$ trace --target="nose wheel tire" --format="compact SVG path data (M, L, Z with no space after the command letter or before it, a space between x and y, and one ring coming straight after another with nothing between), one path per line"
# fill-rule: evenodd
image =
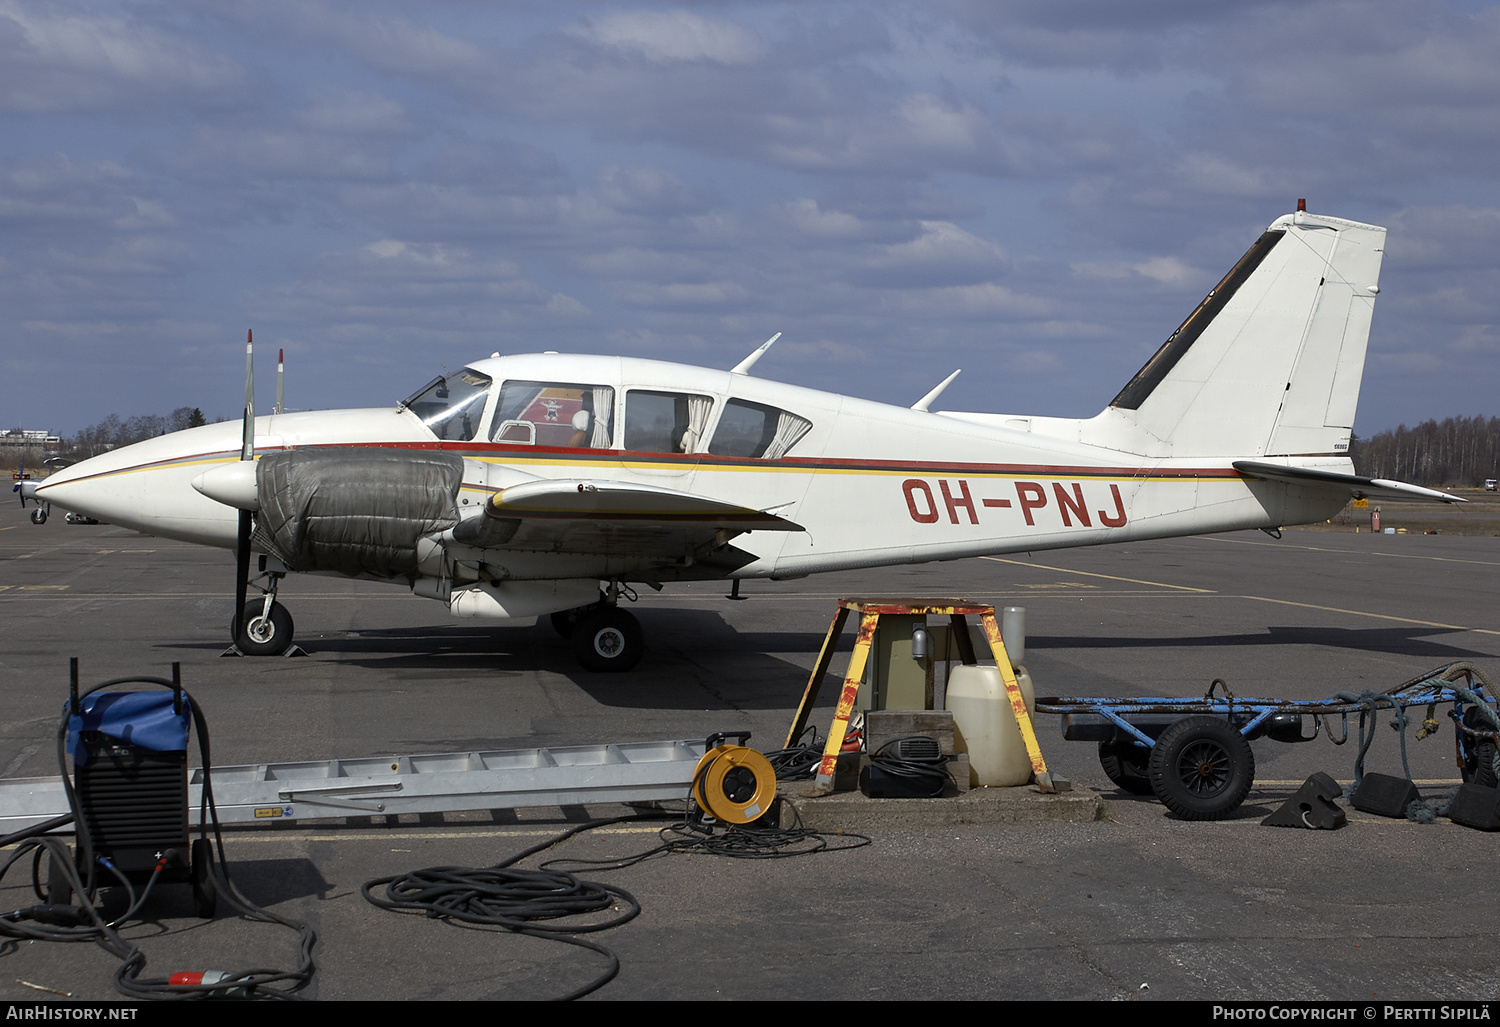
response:
M636 618L627 611L614 607L608 607L580 618L574 630L571 641L574 655L584 669L596 672L621 672L630 670L638 663L644 652L643 633Z
M292 644L294 629L292 617L285 608L278 603L272 603L269 618L263 616L262 603L252 602L246 609L243 630L236 633L235 641L241 651L248 656L274 656L284 654Z
M1158 799L1170 810L1186 820L1207 821L1224 819L1240 806L1248 794L1254 778L1254 758L1248 742L1232 725L1213 717L1185 717L1168 726L1159 737L1150 754L1149 765L1150 784Z
M33 524L40 525L45 523L48 517L47 511L40 508L31 510L30 519Z

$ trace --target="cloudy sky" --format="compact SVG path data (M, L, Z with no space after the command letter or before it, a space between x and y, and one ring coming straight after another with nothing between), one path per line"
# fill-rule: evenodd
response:
M212 417L238 413L245 329L255 329L262 397L272 395L275 348L287 350L289 408L394 403L438 372L495 351L620 352L727 368L776 331L785 335L755 370L764 376L909 405L955 367L965 368L943 407L1078 416L1100 410L1266 225L1306 196L1310 209L1391 228L1356 431L1366 434L1432 417L1500 413L1500 9L1473 0L1246 0L997 0L697 3L266 0L160 3L0 0L0 423L70 433L100 419L199 406Z

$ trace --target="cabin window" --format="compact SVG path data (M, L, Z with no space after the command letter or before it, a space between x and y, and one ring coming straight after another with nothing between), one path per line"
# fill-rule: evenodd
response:
M551 447L592 448L604 449L612 446L614 389L610 387L570 383L526 381L508 381L502 386L491 441L514 444L528 444Z
M477 434L492 381L487 375L466 368L455 374L439 377L403 404L420 418L422 422L439 440L456 441L471 441Z
M675 453L700 452L713 404L711 397L701 395L630 389L627 393L624 429L624 449L636 451Z
M732 398L726 404L708 450L711 454L724 456L775 459L783 456L811 429L811 421L778 408Z

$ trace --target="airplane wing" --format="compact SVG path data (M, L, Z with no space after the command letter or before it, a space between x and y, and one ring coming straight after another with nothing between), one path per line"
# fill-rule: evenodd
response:
M527 481L496 492L479 515L469 517L444 534L455 543L479 547L575 554L624 554L672 559L724 544L730 538L752 530L803 531L802 526L768 512L651 485L575 479Z
M1355 498L1375 497L1416 499L1450 503L1462 503L1468 500L1439 491L1401 482L1311 468L1297 467L1251 460L1233 461L1233 467L1245 476L1303 486L1323 486L1348 489L1350 495Z

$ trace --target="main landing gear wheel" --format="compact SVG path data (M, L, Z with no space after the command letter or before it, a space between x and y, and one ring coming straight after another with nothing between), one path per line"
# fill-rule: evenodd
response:
M263 617L263 603L251 603L246 607L243 631L235 633L235 642L246 656L274 656L284 654L292 644L294 625L291 616L285 608L278 603L272 603L269 618Z
M605 594L601 591L599 600L594 603L561 611L554 612L550 616L551 623L554 629L562 638L571 640L578 624L585 617L605 608L607 604Z
M1100 741L1098 749L1099 761L1105 774L1116 786L1129 793L1139 795L1153 794L1149 773L1150 750L1126 741Z
M572 646L575 657L586 670L598 672L621 672L630 670L638 663L644 651L643 633L636 618L627 611L614 607L607 607L581 617L573 632Z
M1254 780L1254 758L1248 742L1230 723L1214 717L1198 716L1183 718L1168 726L1158 738L1149 758L1149 775L1152 789L1161 802L1183 819L1195 821L1223 820L1240 806L1246 797Z

